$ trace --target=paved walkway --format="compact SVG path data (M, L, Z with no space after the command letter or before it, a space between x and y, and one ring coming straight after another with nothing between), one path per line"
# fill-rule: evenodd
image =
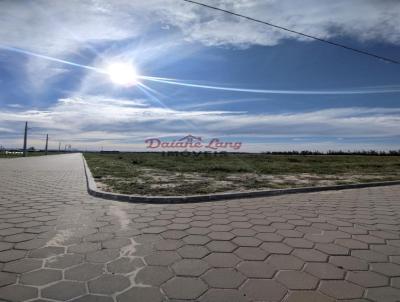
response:
M296 301L317 302L341 300L350 301L400 301L400 186L386 187L230 201L175 205L130 204L93 198L87 194L81 154L15 159L0 159L0 301L69 301L131 302L184 301L236 302L245 301Z

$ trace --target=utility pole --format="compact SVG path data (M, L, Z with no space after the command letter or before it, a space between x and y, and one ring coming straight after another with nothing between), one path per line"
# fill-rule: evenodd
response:
M26 120L25 126L24 137L23 152L23 156L26 157L27 155L27 135L28 127L28 123Z
M45 155L48 155L48 134L46 134L46 140L45 151Z

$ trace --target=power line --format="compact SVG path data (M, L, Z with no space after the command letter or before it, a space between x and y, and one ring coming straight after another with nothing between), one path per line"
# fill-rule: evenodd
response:
M299 35L319 41L325 43L338 47L339 47L361 54L376 58L377 59L396 64L400 64L400 62L390 58L385 57L372 53L362 50L351 47L346 45L331 41L311 35L300 32L281 26L257 19L237 13L227 10L195 1L191 0L181 0L183 1L211 9L229 14L235 16L266 25L295 34Z

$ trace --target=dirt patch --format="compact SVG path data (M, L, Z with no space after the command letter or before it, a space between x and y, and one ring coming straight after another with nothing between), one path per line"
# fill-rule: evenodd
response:
M225 176L218 175L214 176L207 175L203 175L199 173L174 173L147 168L145 169L138 169L139 172L137 177L130 178L108 177L96 179L96 184L102 191L117 192L128 194L155 195L179 195L212 193L223 192L244 192L252 190L266 190L295 187L324 186L388 180L393 178L389 176L375 175L371 174L367 175L354 174L324 175L307 173L280 175L262 175L255 173L237 173Z
M136 153L102 154L89 153L84 155L97 183L102 190L116 193L161 196L206 194L224 192L243 192L253 190L261 190L359 183L394 180L400 179L400 156L318 155L277 155L255 154L226 154L222 156L190 157L165 156L157 153Z

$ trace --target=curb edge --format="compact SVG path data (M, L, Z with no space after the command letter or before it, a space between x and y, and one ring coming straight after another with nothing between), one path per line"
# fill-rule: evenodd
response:
M209 201L227 200L249 198L266 197L284 195L302 193L310 193L328 191L332 191L352 189L399 185L400 185L400 180L396 181L373 182L369 183L361 183L341 185L310 187L306 187L283 189L268 190L225 193L221 193L202 195L176 196L154 196L132 195L106 192L98 189L88 165L82 153L82 157L86 178L88 193L93 196L105 199L112 200L136 203L149 203L158 204L181 203L210 202Z

